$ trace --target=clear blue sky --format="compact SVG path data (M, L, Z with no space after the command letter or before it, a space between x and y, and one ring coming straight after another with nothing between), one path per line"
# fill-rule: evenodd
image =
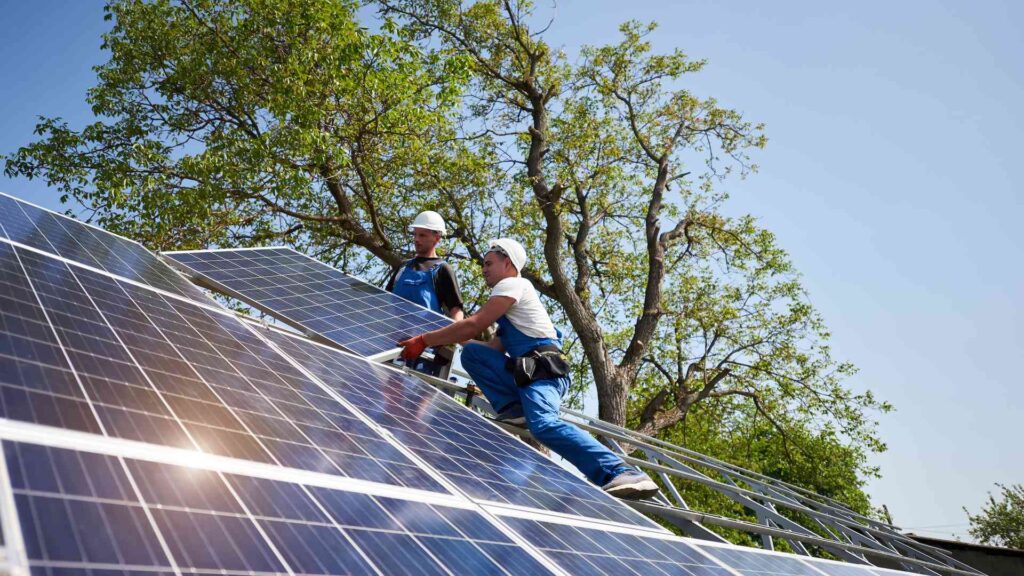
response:
M977 511L994 483L1024 483L1024 393L1017 364L1024 350L1024 270L1020 256L1024 249L1024 180L1020 168L1024 127L1024 4L1017 2L642 2L561 0L548 40L573 52L582 44L613 40L619 22L631 18L662 24L652 39L659 50L678 48L711 62L689 87L768 125L769 147L755 157L762 171L746 181L729 183L730 210L752 213L777 234L802 273L813 300L832 328L836 356L853 361L862 369L850 385L871 389L898 408L879 427L890 451L875 459L885 477L869 485L875 504L887 504L898 524L935 536L967 535L962 505ZM90 118L82 96L95 79L90 67L105 60L98 35L106 28L99 1L0 1L0 154L29 142L36 115L60 115L78 127ZM58 198L41 182L10 181L0 177L0 189L56 209Z

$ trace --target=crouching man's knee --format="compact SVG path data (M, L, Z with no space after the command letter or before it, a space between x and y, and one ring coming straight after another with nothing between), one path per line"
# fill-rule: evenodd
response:
M531 434L539 441L543 443L548 440L558 437L561 429L564 425L559 416L550 414L536 414L527 416L527 427Z

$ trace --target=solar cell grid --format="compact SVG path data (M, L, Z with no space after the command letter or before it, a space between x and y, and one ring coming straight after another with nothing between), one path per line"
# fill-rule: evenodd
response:
M733 574L700 551L749 576L873 576L895 572L643 535L618 527L611 531L580 519L577 526L512 517L557 512L655 529L656 525L431 388L396 371L275 331L259 332L229 314L214 311L207 298L138 244L0 194L0 247L0 418L46 425L434 492L414 497L459 505L442 485L361 417L365 416L474 499L571 574L718 575ZM20 528L10 538L24 541L32 574L59 576L331 574L538 574L547 569L475 509L461 508L4 440L2 446ZM393 348L399 338L447 324L447 320L288 249L176 253L182 262L250 302L366 356ZM332 390L326 390L273 347L283 349ZM108 273L98 273L39 253L52 254ZM132 281L178 295L177 299L136 285ZM359 410L357 415L336 399L339 394Z
M0 238L4 238L136 281L196 300L209 301L204 293L161 262L156 256L138 244L75 220L37 207L0 193Z
M225 250L164 253L167 257L231 295L286 322L327 338L358 355L370 356L393 349L399 340L447 325L448 319L362 281L348 276L314 259L287 248L264 248L248 250Z
M528 553L473 511L363 494L76 451L5 441L4 452L32 573L84 575L85 571L209 574L541 574L547 571ZM490 525L490 530L477 531L481 523Z
M582 527L518 518L503 518L505 522L519 533L530 544L542 551L570 574L619 576L623 574L649 576L653 575L706 576L732 576L731 572L714 561L698 552L694 547L678 538L661 538L609 531L596 528Z
M834 562L830 562L814 559L804 559L804 561L810 564L819 571L830 576L880 576L883 572L877 572L865 566L850 564L842 564ZM892 573L895 574L904 574L902 573Z
M398 440L472 497L484 501L511 504L656 528L654 523L564 469L477 415L453 402L450 398L417 380L385 367L371 364L344 354L277 331L267 331L268 337L284 351L358 407L365 414L392 433Z
M199 448L210 453L422 489L443 491L436 481L284 359L237 319L81 268L73 268L58 260L2 244L0 254L4 283L3 298L13 305L0 310L0 323L4 330L0 343L0 416L122 438L191 449Z
M708 554L720 560L745 576L821 576L821 574L795 556L761 553L750 549L709 546L702 546L701 549Z

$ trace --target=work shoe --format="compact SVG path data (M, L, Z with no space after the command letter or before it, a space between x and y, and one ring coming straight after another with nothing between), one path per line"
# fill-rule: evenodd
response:
M656 495L659 491L658 486L644 473L634 469L630 469L620 473L602 487L605 492L613 496L624 499L633 500L638 500L650 498Z
M497 414L494 420L499 423L515 426L522 427L526 426L526 419L523 413L521 405L517 404L507 408L503 411Z

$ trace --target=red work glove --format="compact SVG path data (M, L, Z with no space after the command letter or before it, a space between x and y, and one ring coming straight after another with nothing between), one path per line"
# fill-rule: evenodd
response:
M421 335L398 342L398 345L403 347L400 357L407 362L412 362L419 358L427 347L422 335Z

